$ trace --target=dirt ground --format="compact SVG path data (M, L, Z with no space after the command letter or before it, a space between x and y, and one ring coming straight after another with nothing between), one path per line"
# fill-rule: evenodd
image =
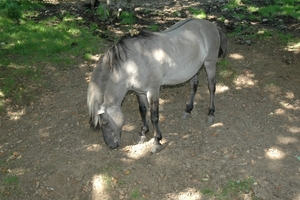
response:
M205 71L201 69L199 87L192 116L187 121L181 118L189 93L189 83L174 87L162 87L160 101L161 111L160 124L163 137L163 150L155 155L150 152L152 131L148 134L149 143L137 144L141 124L136 97L133 93L128 93L122 106L126 121L123 131L123 141L121 147L115 150L109 149L104 143L101 132L94 131L89 127L86 103L87 81L95 63L80 63L72 68L62 70L50 65L44 76L51 80L51 88L40 93L36 101L27 106L12 109L0 118L1 138L0 142L1 174L0 191L3 199L64 199L68 200L99 199L262 199L283 199L300 200L300 70L299 66L300 58L299 50L290 51L277 41L251 40L251 44L245 43L241 44L238 38L230 37L231 46L227 57L233 77L225 78L219 74L215 101L216 107L215 124L208 126L205 122L208 109L208 91ZM236 188L243 180L252 180L249 188L237 194L220 195L230 181L236 183ZM162 29L181 19L168 16L157 16L157 22L161 24ZM3 183L4 177L18 176L18 184L11 183ZM177 4L163 5L158 4L157 8L175 9ZM188 5L183 0L181 5Z

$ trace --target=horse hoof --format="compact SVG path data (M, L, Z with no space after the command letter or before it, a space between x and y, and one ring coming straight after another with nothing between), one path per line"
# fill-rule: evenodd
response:
M214 116L208 116L207 121L206 120L207 124L211 125L214 124Z
M144 144L142 143L146 142L147 139L146 136L141 136L140 141L139 140L138 144Z
M161 151L162 149L162 145L160 144L156 144L152 147L151 152L153 153L157 153Z
M187 119L192 115L190 113L184 112L182 117L183 119Z

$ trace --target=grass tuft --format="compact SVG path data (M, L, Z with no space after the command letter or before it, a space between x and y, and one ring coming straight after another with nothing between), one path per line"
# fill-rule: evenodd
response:
M202 9L191 8L193 7L189 8L189 10L192 14L194 18L201 19L205 19L207 16L204 10Z
M210 196L217 199L234 199L241 193L248 193L251 189L255 183L255 181L251 178L247 178L243 180L229 180L224 186L220 188L216 191L212 189L208 188L206 188L202 190L200 190L202 194L207 195L205 196Z
M120 18L120 23L124 25L131 25L135 23L136 19L134 14L130 12L125 11L121 13Z
M90 54L94 54L98 53L101 46L101 39L94 36L93 33L98 27L93 25L91 29L84 26L84 20L72 15L68 13L64 13L60 15L47 18L37 22L26 17L27 15L23 14L18 22L6 16L7 5L1 1L0 6L0 72L0 110L4 111L5 102L23 104L27 104L34 99L34 91L45 83L41 78L41 74L44 70L49 65L58 69L67 69L77 64L79 60L87 58L86 51ZM20 4L22 13L36 13L34 9L39 9L43 5L37 6L35 2L34 5L25 7L25 5L30 5L26 0L27 4ZM8 2L8 0L3 1Z

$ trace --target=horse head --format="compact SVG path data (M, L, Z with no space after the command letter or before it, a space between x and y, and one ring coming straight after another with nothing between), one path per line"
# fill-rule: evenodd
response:
M101 123L100 125L104 139L104 140L108 147L113 148L113 149L118 147L119 146L121 142L122 128L124 124L125 119L120 107L118 106L113 106L105 108L101 106L97 113L100 117Z

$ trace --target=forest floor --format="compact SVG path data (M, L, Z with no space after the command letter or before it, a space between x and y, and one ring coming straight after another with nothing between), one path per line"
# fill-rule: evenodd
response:
M136 96L132 93L127 94L122 106L126 121L123 131L122 145L116 150L109 149L105 144L100 131L94 131L89 127L86 103L87 83L96 62L80 62L75 67L62 70L54 66L48 66L43 75L51 85L37 95L37 100L24 107L16 107L1 117L0 124L1 131L0 142L1 173L9 174L4 182L0 183L1 199L71 199L75 200L90 199L257 199L300 199L300 67L300 56L299 49L288 49L287 45L272 39L248 39L232 36L225 69L220 66L217 81L215 123L209 127L205 122L207 115L209 99L205 69L200 71L200 83L191 117L185 121L181 118L190 90L190 84L186 83L175 87L162 87L160 97L160 125L163 136L162 142L163 148L161 152L154 154L150 153L152 130L148 133L149 143L137 144L141 123ZM182 1L175 3L149 1L149 3L136 3L135 13L138 18L136 29L142 29L148 25L157 24L160 31L189 16L186 7L195 6L202 6L216 15L221 12L219 3L201 3ZM69 3L61 3L49 7L47 14L53 14L69 7L74 12L87 18L87 22L94 20L98 25L121 35L128 30L121 27L109 25L97 20L94 15L88 15ZM145 12L137 7L160 10L162 14L154 12ZM230 27L223 24L219 24L225 32L230 33ZM293 22L286 24L288 33L292 31ZM108 40L107 47L112 44L109 34L102 36ZM177 16L170 14L176 9L183 13ZM257 26L267 26L258 22Z

